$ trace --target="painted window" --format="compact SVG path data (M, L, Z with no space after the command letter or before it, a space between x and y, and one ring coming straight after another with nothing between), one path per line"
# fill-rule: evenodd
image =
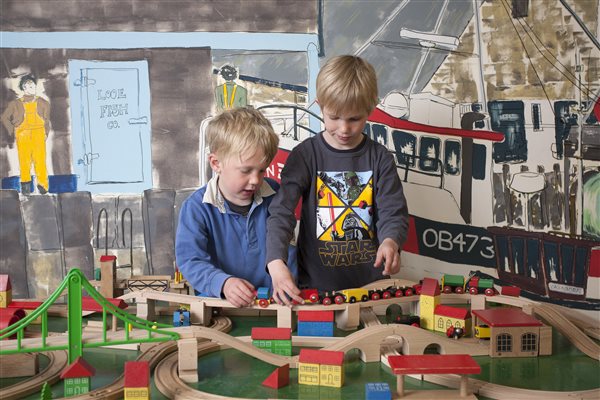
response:
M394 130L392 133L392 137L396 153L396 157L397 161L400 166L404 166L415 167L416 142L416 136L410 133L398 130Z
M387 130L386 126L379 124L372 124L371 126L371 130L370 135L373 140L387 147L388 145Z
M524 275L525 269L525 261L524 242L524 238L512 238L511 241L512 255L514 266L514 273L521 275Z
M473 144L472 165L472 175L474 179L479 180L484 180L486 175L487 150L485 145L477 144Z
M539 240L535 239L527 239L527 268L526 275L531 278L538 278L540 274L540 253Z
M425 137L420 138L419 157L419 168L424 171L433 171L431 172L439 171L440 147L440 141L438 138L430 137Z
M521 351L526 352L537 352L537 335L533 333L526 333L521 336Z
M491 127L493 131L502 132L505 136L505 140L499 143L493 144L493 155L494 161L498 163L509 162L522 162L527 160L527 144L524 119L524 103L521 101L491 101L488 105L490 115Z
M512 335L505 333L497 335L496 347L496 351L500 353L511 352L512 352Z
M460 142L453 140L446 140L444 148L444 162L445 174L456 175L460 174L461 166L461 149Z
M541 130L542 119L541 110L541 104L537 103L533 103L535 104L532 104L532 122L534 131L538 131Z

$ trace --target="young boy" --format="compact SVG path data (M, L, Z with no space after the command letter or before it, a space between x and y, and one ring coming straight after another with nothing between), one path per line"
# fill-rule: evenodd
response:
M301 302L300 293L286 264L287 247L295 228L294 208L300 198L303 200L298 241L298 280L300 286L326 291L360 287L398 272L400 268L400 249L407 236L408 224L408 210L393 156L384 146L375 142L362 133L367 120L378 101L377 82L374 68L361 58L352 56L340 56L329 59L317 76L317 100L323 112L325 131L300 143L291 153L282 172L281 188L271 204L267 240L267 266L273 282L273 298L279 304L290 305L292 300Z
M192 194L182 205L176 237L176 260L182 274L199 294L204 296L223 297L237 307L241 307L252 304L255 297L255 287L271 287L271 280L265 269L265 259L266 225L268 208L278 187L277 183L269 179L263 180L266 169L278 150L278 138L268 120L258 111L251 108L237 108L225 111L211 120L207 128L206 137L210 153L208 157L209 163L216 175L206 185Z

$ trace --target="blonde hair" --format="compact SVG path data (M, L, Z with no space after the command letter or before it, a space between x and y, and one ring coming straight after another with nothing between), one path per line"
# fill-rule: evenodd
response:
M373 66L360 57L348 55L332 57L321 69L317 77L316 85L318 101L322 111L325 107L333 113L349 112L358 112L370 114L378 102L378 94L376 73Z
M209 122L206 133L206 139L210 152L216 154L224 160L236 155L241 159L245 157L250 157L259 150L263 152L264 162L270 163L276 154L278 149L279 138L275 133L270 122L263 114L251 107L242 107L223 111Z

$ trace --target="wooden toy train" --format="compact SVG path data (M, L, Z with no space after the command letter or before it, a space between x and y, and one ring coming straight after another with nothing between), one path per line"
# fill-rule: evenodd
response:
M325 305L373 301L395 297L411 296L420 294L421 283L408 287L402 287L392 286L382 289L370 289L356 288L327 292L318 291L317 289L302 289L300 296L305 300L305 304L320 304ZM440 288L443 293L454 293L458 294L467 293L472 295L481 294L488 296L492 296L498 293L494 286L494 280L490 278L483 278L473 274L466 277L459 275L446 274L442 276ZM274 302L270 295L269 288L261 287L256 291L256 304L262 307L267 307Z

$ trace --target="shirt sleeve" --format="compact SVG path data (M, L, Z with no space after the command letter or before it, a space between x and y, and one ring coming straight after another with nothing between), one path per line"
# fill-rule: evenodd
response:
M380 243L386 238L390 238L396 241L401 248L406 240L408 232L408 209L402 186L392 154L385 150L380 158L378 168L378 176L375 202L377 210L377 236Z
M210 233L206 222L207 218L203 213L198 198L192 197L184 201L180 214L175 243L176 261L182 274L195 290L204 296L216 297L221 298L222 289L225 282L231 276L216 266L213 257L208 250L209 237Z
M295 209L306 188L310 186L309 170L306 159L302 154L298 146L291 152L281 173L281 184L279 189L269 207L269 217L267 223L267 242L266 263L279 259L288 262L288 252L291 241L293 237L296 224Z

